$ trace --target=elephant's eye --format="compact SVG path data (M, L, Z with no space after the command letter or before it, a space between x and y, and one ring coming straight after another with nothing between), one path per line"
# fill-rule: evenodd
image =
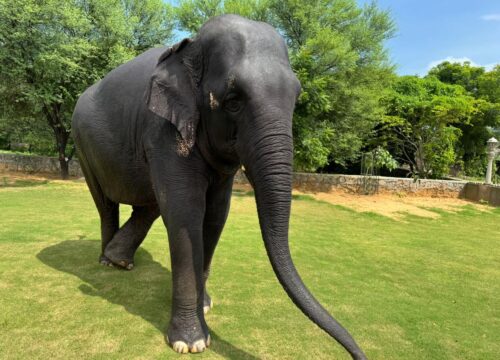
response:
M231 98L227 98L224 103L224 109L232 113L236 113L240 111L242 107L242 102L236 97L229 97Z

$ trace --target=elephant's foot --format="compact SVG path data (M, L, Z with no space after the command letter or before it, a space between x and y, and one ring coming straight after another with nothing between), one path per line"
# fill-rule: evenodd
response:
M191 320L184 319L182 320L173 318L167 332L166 340L176 353L198 353L203 351L210 346L210 336L206 324L202 325L202 323L196 316Z
M205 289L204 298L204 303L203 308L204 314L207 314L213 307L213 302L208 294L206 290Z
M101 254L99 258L99 264L106 266L113 267L113 265L112 261L108 259L105 255Z
M178 353L187 353L189 352L194 353L198 353L202 352L207 348L210 346L210 335L208 335L207 341L203 340L199 340L194 343L191 347L189 345L182 341L177 341L172 344L171 344L174 351Z
M128 270L132 270L134 266L133 258L128 257L120 254L115 251L106 249L103 256L102 255L100 260L101 264L111 266L115 265L121 268Z

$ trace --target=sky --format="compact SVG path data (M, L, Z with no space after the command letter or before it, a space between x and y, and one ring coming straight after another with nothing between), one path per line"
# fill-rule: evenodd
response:
M483 66L490 70L495 64L500 63L500 0L377 0L378 5L382 9L389 10L397 26L396 36L387 42L387 46L392 62L397 65L397 72L401 75L425 75L430 68L445 60L454 62L467 60L476 65ZM370 0L357 0L361 4Z

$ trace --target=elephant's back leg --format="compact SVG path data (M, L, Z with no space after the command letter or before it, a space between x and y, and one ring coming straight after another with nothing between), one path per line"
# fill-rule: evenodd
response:
M99 262L104 265L112 265L111 261L105 257L104 250L117 232L119 228L119 204L106 197L96 177L92 171L86 158L84 153L78 151L77 155L89 189L99 214L101 225L101 253L99 258Z
M104 252L106 258L110 260L115 264L128 270L132 269L134 265L134 254L145 238L154 221L161 215L158 206L155 204L147 206L133 206L133 211L131 216L128 221L124 224L114 236L112 240L107 246Z

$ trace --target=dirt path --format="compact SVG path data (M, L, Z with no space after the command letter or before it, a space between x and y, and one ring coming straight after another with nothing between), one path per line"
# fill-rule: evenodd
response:
M348 194L341 192L332 192L328 193L318 193L313 195L316 199L328 202L334 204L348 207L360 212L374 212L395 219L402 219L406 214L410 214L430 218L437 218L441 215L431 209L438 209L450 212L455 212L460 211L463 207L468 205L483 211L488 211L492 209L491 207L456 198L442 198L432 197L410 196L401 197L396 195L388 194L380 194L367 196L365 195L358 195Z

